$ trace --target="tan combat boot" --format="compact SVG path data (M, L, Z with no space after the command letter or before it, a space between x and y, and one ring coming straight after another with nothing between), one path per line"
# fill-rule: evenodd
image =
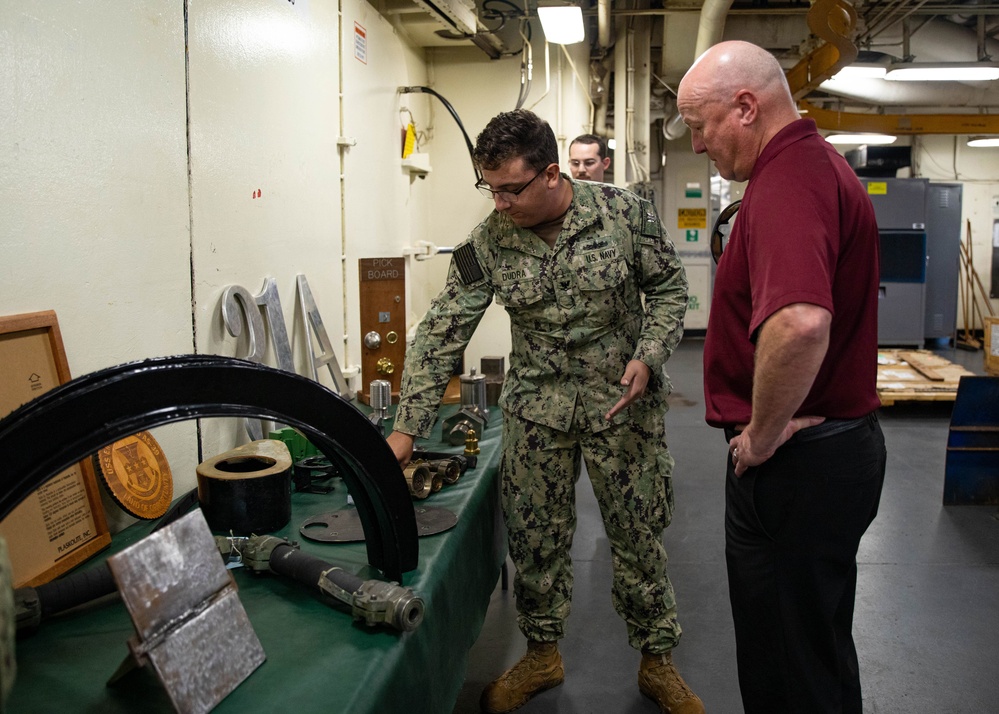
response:
M638 678L639 689L644 694L657 702L663 714L705 714L704 706L700 698L695 695L679 674L672 660L672 653L652 654L643 652Z
M556 642L547 643L528 641L527 652L516 664L484 689L480 701L482 711L491 714L500 714L512 711L524 705L536 694L561 684L564 680L564 669Z

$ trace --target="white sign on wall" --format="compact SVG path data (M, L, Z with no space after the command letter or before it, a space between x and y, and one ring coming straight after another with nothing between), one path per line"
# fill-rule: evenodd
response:
M354 57L366 65L367 63L367 32L365 28L355 21L354 26Z

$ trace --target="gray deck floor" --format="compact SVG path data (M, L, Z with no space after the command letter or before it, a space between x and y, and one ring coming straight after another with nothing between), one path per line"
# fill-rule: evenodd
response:
M865 709L870 714L974 713L999 711L999 510L994 506L942 506L942 493L951 402L896 404L879 412L889 450L888 470L879 515L861 543L855 633L861 664ZM723 502L725 443L719 431L704 424L701 358L703 341L685 339L667 365L675 387L666 427L675 461L676 512L665 537L684 636L674 656L683 675L713 714L741 713L724 559ZM561 649L566 669L566 683L537 697L518 711L528 714L652 714L658 709L636 689L639 654L627 645L624 626L610 604L610 555L594 496L584 473L577 488L579 524L573 547L575 578L573 611ZM496 587L481 634L471 650L466 680L453 714L477 713L480 689L520 657L526 645L516 626L512 592ZM977 374L983 374L983 354L945 348L937 352Z

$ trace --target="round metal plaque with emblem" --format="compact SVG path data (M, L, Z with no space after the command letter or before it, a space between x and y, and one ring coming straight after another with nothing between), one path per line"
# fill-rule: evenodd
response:
M131 515L144 520L156 519L165 514L171 504L173 493L172 473L160 446L149 432L143 431L103 447L94 457L95 464L113 500L125 511Z

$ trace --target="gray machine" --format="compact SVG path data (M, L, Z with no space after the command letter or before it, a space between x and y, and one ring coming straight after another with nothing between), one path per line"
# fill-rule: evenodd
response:
M921 349L927 339L951 339L956 323L960 239L961 185L930 183L928 179L862 178L875 209L880 234L881 262L881 279L879 288L878 339L879 346L911 346Z
M925 339L952 341L956 328L962 230L962 185L955 183L934 183L928 183L926 206L927 242L927 269Z

